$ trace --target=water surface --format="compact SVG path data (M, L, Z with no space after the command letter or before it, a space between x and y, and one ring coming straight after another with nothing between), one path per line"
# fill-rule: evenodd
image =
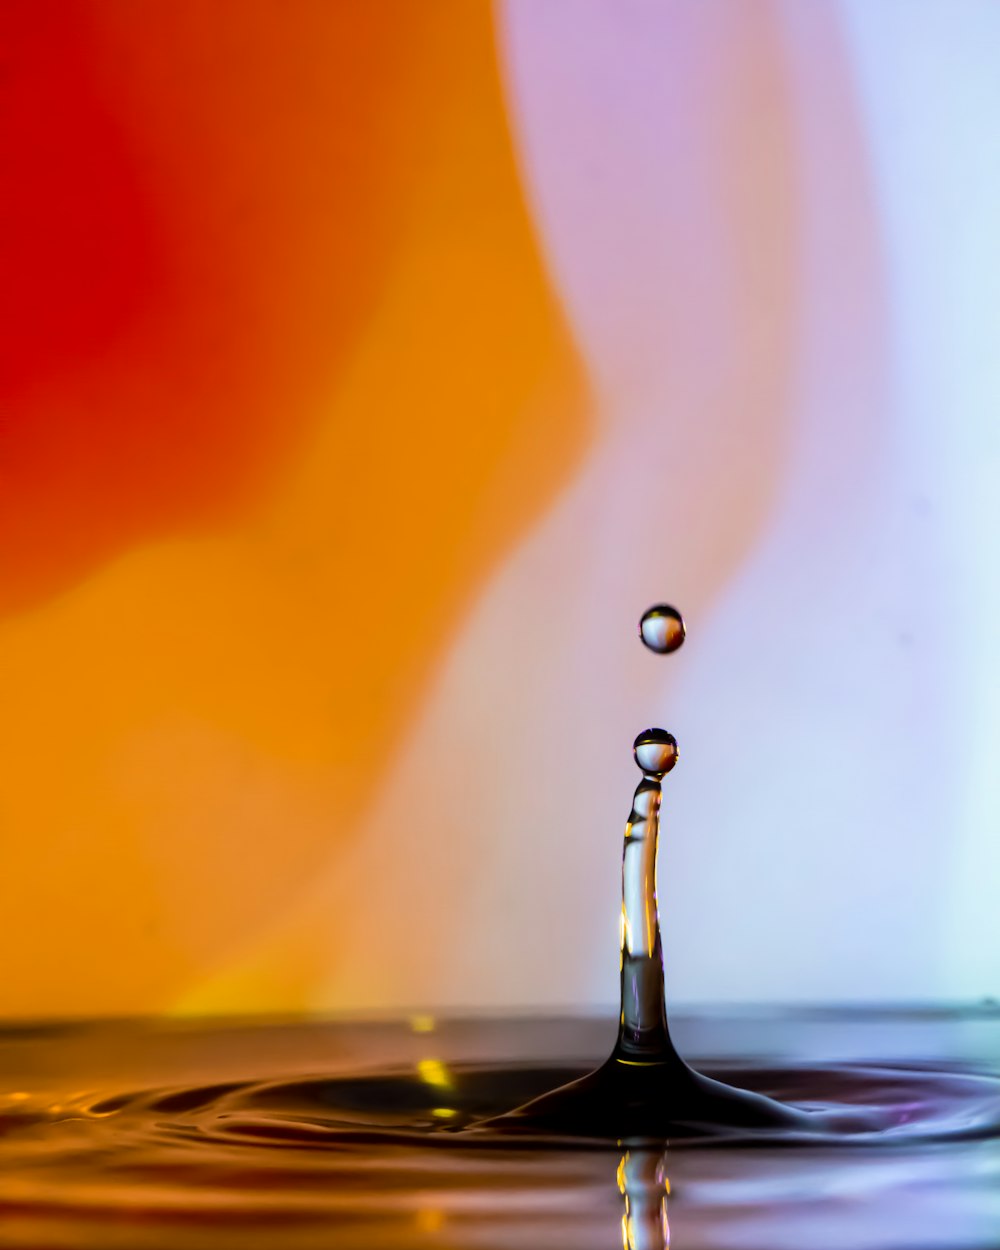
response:
M613 1041L607 1020L558 1018L453 1020L83 1024L7 1030L0 1038L0 1246L29 1248L318 1247L617 1247L625 1234L638 1247L764 1249L995 1247L1000 1241L1000 1144L995 1136L1000 1044L1000 1011L984 1006L914 1011L717 1012L671 1019L677 1047L709 1075L807 1107L849 1106L895 1126L889 1132L790 1144L734 1141L613 1141L596 1137L510 1136L466 1128L595 1068Z

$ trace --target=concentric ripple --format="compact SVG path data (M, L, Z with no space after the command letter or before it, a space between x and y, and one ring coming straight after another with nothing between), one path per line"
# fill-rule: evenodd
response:
M821 1144L866 1145L984 1138L1000 1133L1000 1080L975 1073L859 1065L707 1068L706 1077L780 1102L794 1114L787 1124L766 1127L710 1124L673 1125L669 1135L644 1134L627 1137L607 1131L605 1109L589 1098L586 1070L579 1067L455 1064L440 1072L435 1082L418 1070L386 1070L347 1076L231 1083L148 1091L102 1100L80 1110L93 1131L95 1145L103 1133L117 1142L230 1146L341 1150L362 1144L416 1144L436 1148L617 1148L623 1140L669 1143L676 1146ZM579 1092L567 1101L562 1116L533 1117L530 1106L556 1088Z

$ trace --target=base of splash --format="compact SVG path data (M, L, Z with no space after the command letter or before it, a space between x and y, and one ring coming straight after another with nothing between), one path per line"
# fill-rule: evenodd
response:
M686 1068L686 1082L651 1065L639 1068L610 1060L593 1072L518 1064L453 1064L438 1071L430 1085L420 1069L361 1072L339 1076L160 1089L100 1101L77 1111L93 1123L96 1144L109 1135L139 1145L181 1141L208 1151L212 1146L255 1145L268 1148L345 1149L362 1144L402 1144L461 1149L503 1146L546 1150L632 1146L833 1145L939 1141L1000 1136L1000 1081L989 1076L875 1066L747 1067L705 1075Z

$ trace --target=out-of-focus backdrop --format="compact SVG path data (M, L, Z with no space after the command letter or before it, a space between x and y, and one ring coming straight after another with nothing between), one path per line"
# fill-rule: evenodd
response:
M0 465L0 1014L23 1016L158 1012L601 1005L615 998L620 840L634 782L630 740L650 722L677 733L682 761L667 783L659 886L672 994L686 1000L962 999L1000 993L1000 647L1000 8L983 0L671 3L666 0L399 0L371 5L312 0L4 0ZM637 617L654 601L676 602L688 619L687 645L662 659L638 644Z

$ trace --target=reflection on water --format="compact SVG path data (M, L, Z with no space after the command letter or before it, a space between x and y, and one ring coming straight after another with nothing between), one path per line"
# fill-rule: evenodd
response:
M512 1139L466 1131L468 1126L589 1070L611 1042L606 1022L580 1019L339 1023L86 1025L0 1032L0 1246L22 1250L213 1250L471 1247L573 1246L575 1250L674 1246L672 1250L838 1250L861 1245L876 1250L994 1250L1000 1221L1000 1150L984 1133L1000 1051L1000 1014L971 1011L709 1015L672 1021L677 1043L708 1072L799 1104L857 1102L884 1117L890 1108L899 1128L862 1145L824 1142L793 1149L727 1144L658 1143Z
M667 1152L638 1149L634 1151L627 1150L618 1164L616 1179L625 1207L621 1222L623 1250L669 1250L670 1240L667 1199L670 1193L670 1183L666 1172Z

